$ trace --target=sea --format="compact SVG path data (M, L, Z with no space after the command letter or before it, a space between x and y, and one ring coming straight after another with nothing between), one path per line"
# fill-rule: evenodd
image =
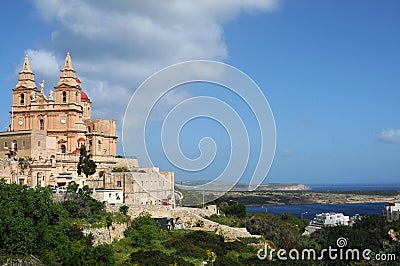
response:
M295 216L305 219L311 220L317 215L315 214L330 212L337 212L342 213L349 216L354 216L358 214L363 215L381 215L384 206L387 202L364 203L344 204L316 204L294 205L267 206L246 206L246 211L249 213L254 212L258 212L271 213L276 215L280 215L283 213L290 213Z
M400 183L365 183L361 184L357 183L353 184L351 183L349 184L312 184L308 185L311 189L311 191L361 191L382 190L400 190Z
M373 202L371 203L338 204L315 204L293 205L267 206L246 206L246 210L248 213L255 212L266 212L279 215L286 212L298 217L305 219L312 220L316 214L330 212L338 212L348 216L363 215L381 215L384 205L389 202ZM383 190L400 190L400 184L384 184L335 184L334 185L324 184L309 185L312 191L360 191Z

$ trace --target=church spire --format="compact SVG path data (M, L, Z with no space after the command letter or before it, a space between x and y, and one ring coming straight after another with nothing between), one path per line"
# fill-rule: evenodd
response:
M36 86L34 80L34 74L31 69L29 59L28 54L26 54L21 72L19 72L19 77L18 82L16 86L16 88L19 87L32 88L36 88Z
M23 67L21 72L28 72L32 73L32 71L30 65L28 54L26 54L25 57Z
M69 52L68 52L66 56L66 57L63 69L61 71L60 79L58 83L58 85L63 84L63 83L68 85L75 86L77 85L77 83L75 79L75 71L72 65L72 61Z
M72 62L69 52L67 52L66 59L65 58L64 68L62 69L67 70L67 69L70 70L74 70L72 66Z

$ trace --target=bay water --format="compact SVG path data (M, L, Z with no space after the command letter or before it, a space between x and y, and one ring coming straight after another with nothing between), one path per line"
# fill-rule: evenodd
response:
M246 206L246 210L248 213L255 212L271 213L276 215L280 215L283 213L290 213L294 216L300 217L304 219L312 220L316 214L330 212L335 212L342 213L351 217L357 214L364 215L376 215L380 216L384 207L387 202L376 202L372 203L364 203L342 204L315 204L293 205L266 206Z

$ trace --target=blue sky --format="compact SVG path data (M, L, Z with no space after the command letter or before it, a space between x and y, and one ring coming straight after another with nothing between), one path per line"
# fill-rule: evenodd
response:
M67 2L45 0L17 1L5 0L2 6L0 65L1 94L0 103L0 125L2 131L8 126L11 101L11 89L15 86L25 53L29 54L37 84L45 78L47 91L56 83L66 52L70 51L74 66L85 90L94 103L94 116L118 119L120 136L124 110L133 92L149 75L171 64L186 60L197 59L217 60L230 64L248 74L259 86L268 100L275 118L277 135L276 155L266 182L323 183L387 183L400 181L400 33L399 0L357 0L320 0L196 1L188 3L184 1L146 1L146 4L129 1L116 1L111 5L106 1L92 1L76 0ZM216 164L194 178L208 178L223 168L230 149L226 133L215 122L198 119L198 125L189 125L183 129L181 143L187 157L198 157L198 140L204 137L204 127L220 144ZM256 135L254 120L240 100L206 86L202 90L195 86L177 89L165 102L168 109L188 96L206 94L232 103L248 122L250 135ZM156 164L163 170L176 170L178 179L190 179L189 174L174 168L163 158L156 131L152 142L147 143L154 154ZM249 180L259 151L257 137L251 139L253 148L243 181Z

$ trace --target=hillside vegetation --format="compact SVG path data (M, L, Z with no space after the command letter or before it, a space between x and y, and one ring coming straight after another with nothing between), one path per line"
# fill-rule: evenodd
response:
M178 230L166 231L161 229L159 225L147 212L132 219L128 215L128 207L123 205L118 213L106 213L103 204L91 198L91 191L86 187L78 191L77 186L70 186L63 202L58 203L53 201L53 195L50 188L41 188L31 189L25 186L13 184L9 185L0 180L0 265L24 264L31 265L203 265L271 265L398 265L400 254L400 222L390 223L377 216L363 217L355 222L352 227L342 226L324 228L309 236L301 235L308 222L288 214L277 216L266 213L256 213L246 214L244 206L234 202L219 202L223 215L210 217L210 219L233 226L245 226L250 233L262 235L263 239L243 238L233 242L227 242L219 232L207 232L199 230ZM291 250L315 249L318 254L325 248L337 246L338 237L346 238L348 248L361 250L370 249L376 254L392 254L396 256L397 261L333 260L325 257L321 260L299 260L281 261L276 253L268 253L268 261L257 259L257 253L267 244L269 248ZM124 233L125 237L110 244L93 245L93 235L83 235L82 228L93 227L102 227L112 230L114 223L127 223L127 228Z

